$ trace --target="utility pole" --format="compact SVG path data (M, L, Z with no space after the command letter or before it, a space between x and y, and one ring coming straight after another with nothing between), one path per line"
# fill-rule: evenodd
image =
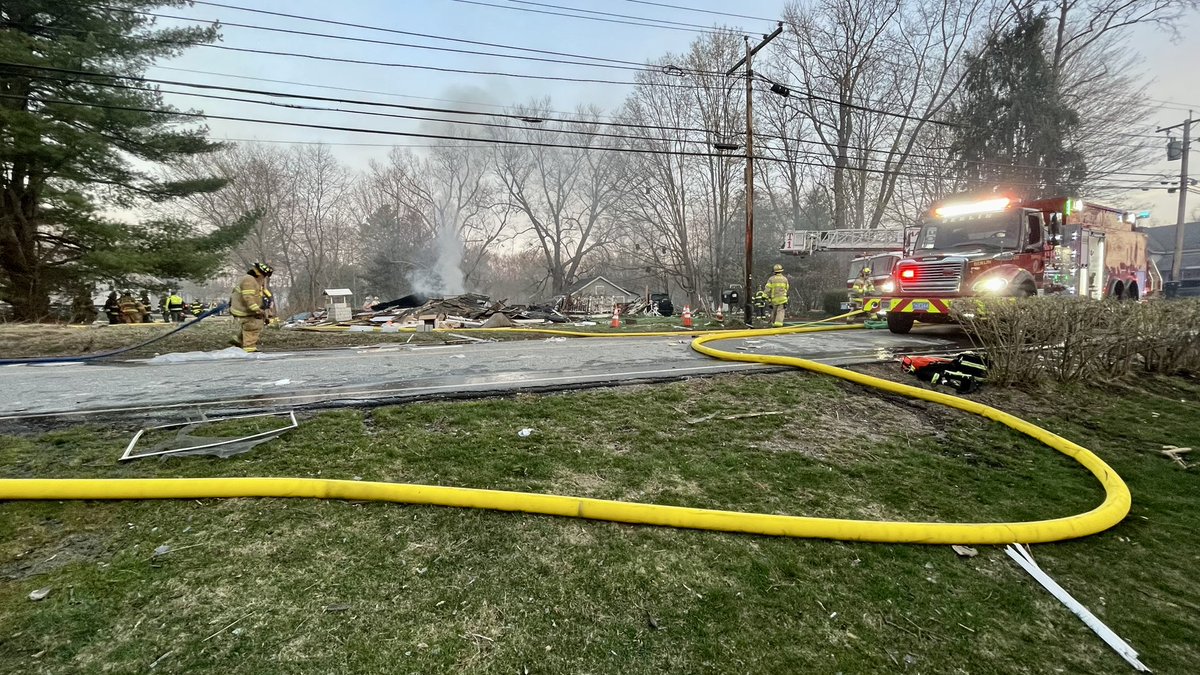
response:
M753 114L753 91L752 84L753 78L752 57L783 31L783 25L780 21L775 31L768 35L764 35L762 41L752 49L749 42L749 37L745 37L746 55L727 72L727 77L733 75L744 63L746 71L746 108L745 155L746 159L745 176L745 190L746 212L745 236L744 318L747 326L753 326L752 303L753 288L752 269L753 261L754 195Z
M1180 158L1181 163L1177 217L1177 226L1172 264L1171 282L1176 292L1182 282L1182 264L1186 216L1186 198L1189 186L1188 166L1190 150L1191 111L1189 111L1189 117L1183 123L1159 129L1159 133L1183 126L1183 134Z

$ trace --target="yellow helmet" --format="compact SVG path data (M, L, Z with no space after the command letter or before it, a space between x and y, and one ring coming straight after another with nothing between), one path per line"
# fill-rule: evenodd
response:
M773 268L773 272L778 274L783 272L783 266L780 264L775 264Z
M871 271L869 267L864 267L861 273L865 275L870 275Z

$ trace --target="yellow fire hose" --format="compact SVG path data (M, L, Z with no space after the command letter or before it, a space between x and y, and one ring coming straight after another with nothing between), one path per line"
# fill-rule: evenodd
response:
M694 338L691 348L718 359L791 366L833 376L900 395L929 401L987 417L1032 437L1078 461L1098 479L1107 493L1102 504L1085 513L1042 521L992 523L885 522L736 512L553 495L425 485L301 478L56 479L0 479L0 500L126 499L190 499L246 497L292 497L383 501L498 510L583 518L628 523L785 536L894 543L963 544L1039 543L1082 537L1105 530L1121 521L1130 509L1131 499L1127 486L1110 467L1089 450L1037 426L995 408L950 395L898 383L800 358L721 351L707 344L721 340L860 328L850 325L759 330L723 331ZM616 337L611 334L583 334L596 337Z

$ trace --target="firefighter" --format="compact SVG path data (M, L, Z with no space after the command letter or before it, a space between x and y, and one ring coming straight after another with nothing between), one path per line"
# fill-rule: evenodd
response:
M850 294L850 299L852 304L852 308L860 310L864 309L865 303L865 296L875 291L871 277L871 271L869 267L864 267L852 283Z
M140 323L151 323L152 309L151 301L147 290L143 290L140 295L139 301L138 302L141 313Z
M131 291L125 290L117 301L120 313L120 317L121 323L127 324L140 323L143 312L142 310L143 306L134 298Z
M182 315L184 310L185 302L181 295L179 295L178 290L173 290L167 298L167 308L169 315L169 321L176 323L181 323L183 319Z
M105 302L104 309L110 324L114 324L121 323L121 310L119 305L117 293L111 290Z
M772 325L777 328L783 327L789 290L789 281L783 274L783 265L775 264L773 268L773 274L768 280L763 291L768 295L772 309Z
M765 291L760 290L752 297L752 305L754 309L755 318L761 320L765 320L768 316L770 301L769 297Z
M233 289L230 301L230 313L240 322L240 335L234 342L246 352L256 352L259 338L263 329L266 312L263 306L263 298L266 282L273 271L269 265L257 261L250 268L247 273Z
M203 303L199 300L194 300L189 307L189 311L193 317L199 317L203 313L204 309Z

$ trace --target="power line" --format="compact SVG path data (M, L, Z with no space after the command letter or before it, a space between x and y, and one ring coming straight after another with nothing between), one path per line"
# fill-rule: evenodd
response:
M224 28L229 27L286 34L406 48L528 61L582 66L640 72L655 70L644 65L636 66L609 63L597 63L586 61L573 61L556 58L531 56L418 44L292 29L233 22L218 19L212 22ZM204 21L188 17L136 10L117 10L151 17L185 21ZM198 46L206 43L190 43Z
M230 46L229 45L159 39L143 37L142 41L175 46L193 46L234 52L273 56L279 56L329 62L395 68L423 70L452 73L568 82L588 84L605 84L627 86L634 86L642 83L620 80L543 75L454 68L419 64L365 60L303 53ZM690 90L699 89L704 90L709 88L699 85L646 82L650 86ZM63 27L42 25L36 27L48 30L86 35L98 35L97 31L88 31Z
M243 94L399 109L430 113L510 119L528 123L532 119L529 114L477 111L419 106L309 95L133 76L119 76L42 66L32 66L0 61L0 67L17 67L93 77L233 92ZM477 126L641 140L653 142L670 141L685 143L708 143L710 139L700 140L681 138L647 137L531 126L527 127L482 123L407 115L402 115L285 104L224 96L207 95L190 92L164 91L165 93L255 104L328 112L338 112ZM537 118L539 122L601 126L657 131L713 133L703 128L643 124L624 122L606 122L590 119ZM1040 166L957 159L951 156L937 156L910 152L901 159L907 164L912 159L924 159L939 162L965 163L969 165L1040 169L1046 168ZM845 149L868 153L851 159L858 161L887 161L887 159L870 157L870 153L879 154L879 149L847 145ZM764 133L765 138L825 147L824 142ZM1094 176L1122 175L1161 178L1161 174L1111 171L1107 172L1087 172ZM112 83L90 82L94 85L143 91L156 91ZM39 76L40 79L71 83L79 82L71 79ZM776 152L789 152L782 148L766 146ZM824 154L796 149L810 156ZM910 162L914 165L928 167L932 165Z
M587 14L651 22L698 29L705 31L711 30L713 26L706 26L698 24L646 17L631 16L626 14L607 12L602 11L537 2L529 0L506 0L514 4L535 6L540 7L578 12ZM746 32L741 29L736 29L740 32Z
M482 46L571 58L577 58L638 66L645 65L636 61L632 61L525 47L447 36L408 31L385 27L272 11L201 0L194 0L193 4L227 9L256 14L349 27L394 34ZM108 8L118 11L132 11L116 8Z
M778 20L761 17L711 10L656 2L652 2L645 0L624 0L627 2L644 5L660 7L713 15L769 22Z
M644 19L639 21L608 18L597 16L589 16L534 8L503 5L475 0L453 0L460 3L508 10L589 20L593 21L679 31L694 33L703 33L716 34L720 32L709 29L703 29L666 25L658 23L646 23L642 21L656 21L652 19ZM573 8L561 8L576 11L580 11ZM631 20L638 17L630 17Z
M633 66L630 70L653 72L656 68L647 66L644 62L640 62L571 53L558 52L505 44L469 40L458 38L399 30L363 24L345 22L309 16L255 9L222 3L198 1L194 4L223 8L264 15L342 26L472 44L518 51L522 51L598 61ZM671 68L685 74L714 76L724 78L725 73L721 71L710 71L671 64ZM107 7L112 10L165 18L181 18L149 12L119 8ZM226 22L219 19L215 21L222 25L277 30L271 27L255 26ZM321 35L325 37L340 39L356 39L335 35ZM563 61L553 61L557 63L576 65L593 65ZM799 85L791 84L791 89L800 90ZM656 83L646 83L655 86L672 86ZM694 85L675 85L694 89ZM428 46L418 46L427 49L442 49ZM484 55L489 53L464 51ZM868 99L860 99L868 104L872 102ZM834 102L827 98L822 100ZM404 43L391 43L399 45ZM500 6L509 9L514 8Z
M710 91L711 86L657 82L636 82L602 79L472 70L417 64L386 62L259 49L198 42L187 42L142 38L148 41L174 45L187 45L227 51L289 57L331 62L394 68L400 68L492 76L496 76L581 83L639 86L643 85L664 88ZM861 111L948 127L956 127L962 125L944 120L925 118L837 100L810 93L800 93L797 86L797 96ZM68 32L85 32L58 27L42 26L47 29Z
M44 105L61 105L152 114L186 118L231 121L389 136L420 138L498 145L557 148L590 151L620 152L645 155L699 157L729 157L720 153L607 146L580 146L567 144L491 138L487 139L424 133L337 126L210 114L199 112L156 109L137 106L122 106L56 99L35 98L12 94L0 94L0 99L9 99L38 102ZM935 177L927 174L849 166L844 169L859 172L921 178ZM754 159L829 169L836 168L825 163L781 159L755 155ZM1133 190L1141 189L1141 185L1094 185L1093 189ZM1020 186L1033 184L1011 183ZM953 176L940 176L949 180Z
M638 62L539 49L400 30L382 27L245 7L223 3L198 0L195 4L246 12L391 33L534 53L539 53L620 64L628 67L527 57L423 45L372 40L364 38L317 33L283 28L226 22L218 19L218 24L249 29L269 31L396 46L494 57L519 59L573 65L611 68L644 72L652 72L657 69ZM957 126L949 121L909 115L831 98L809 91L801 95L810 99L872 113L947 126ZM533 75L456 70L451 68L450 72L570 81L589 83L662 86L668 87L708 89L702 86L659 83L654 82L644 83L574 78L539 78ZM104 9L149 16L191 21L198 19L100 5ZM642 18L578 8L570 8L522 0L508 0L511 2L630 18ZM673 66L682 72L699 75L722 76L721 72ZM372 65L427 69L432 67L410 64L392 64L365 62ZM719 14L723 13L670 5L662 5L670 8ZM203 43L185 43L197 46L204 46L237 50L233 47ZM302 58L330 58L303 54L280 53L277 55L292 56ZM1154 135L1123 132L1114 132L1118 135L1148 138ZM783 83L798 92L802 88L795 84ZM522 9L500 5L488 5L505 9ZM666 22L702 28L697 24L683 24L679 22ZM702 32L717 33L706 29ZM768 22L775 19L760 19ZM661 4L643 2L640 4Z
M246 88L126 75L117 75L45 66L34 66L12 62L0 61L0 67L23 68L90 77L187 87L267 96L400 109L443 114L496 117L528 122L541 111L532 110L528 113L479 111L420 106L355 99L328 97ZM609 122L587 119L543 118L539 116L537 120L570 124L593 125L666 131L713 133L704 128L642 124L629 122ZM38 78L68 82L78 82L74 80L39 75ZM86 82L93 85L127 88L121 85L93 82ZM189 95L183 92L165 92ZM229 99L241 102L245 99Z

